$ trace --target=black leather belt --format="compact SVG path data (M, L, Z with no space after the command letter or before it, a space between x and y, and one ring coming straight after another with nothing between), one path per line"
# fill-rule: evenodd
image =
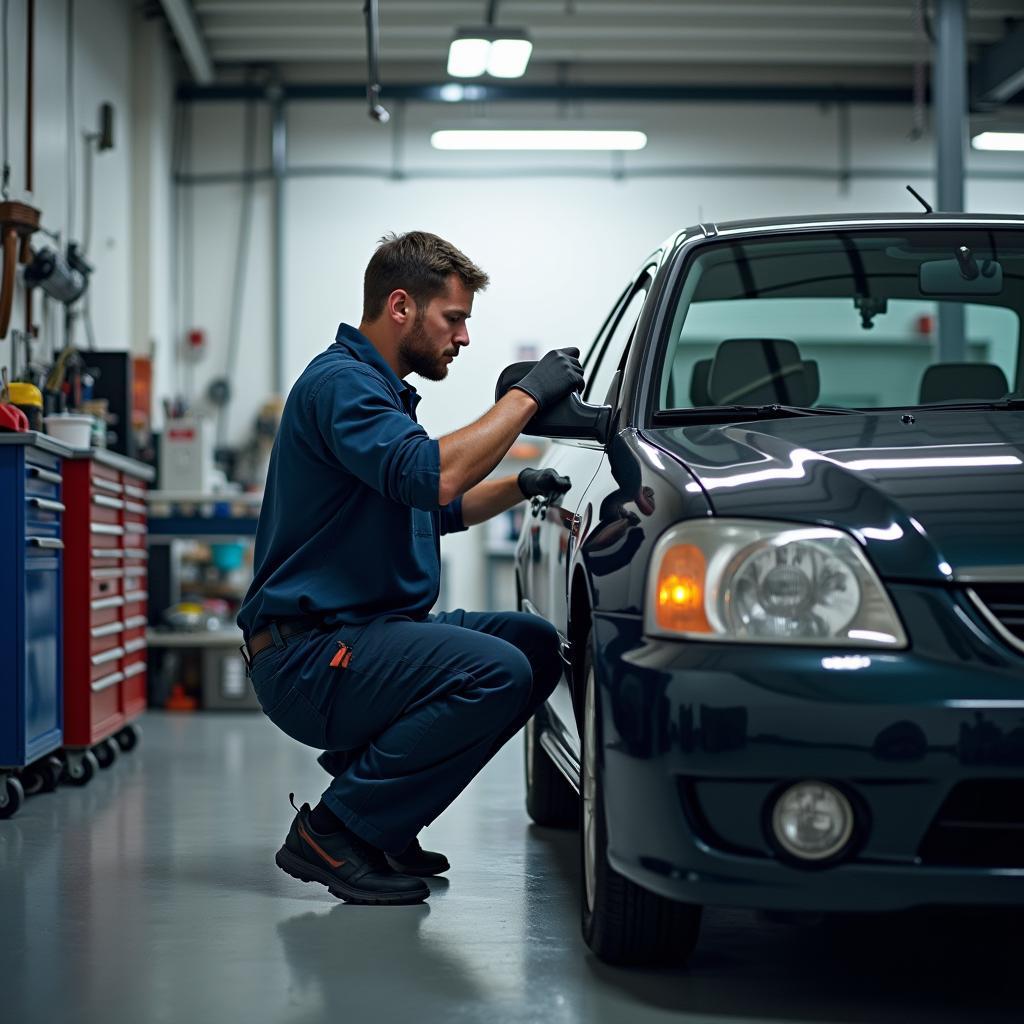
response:
M278 634L282 640L300 633L304 633L314 629L322 628L323 623L320 619L312 618L285 620L277 624ZM249 663L259 653L274 644L274 637L272 629L267 629L256 634L244 645L247 651Z

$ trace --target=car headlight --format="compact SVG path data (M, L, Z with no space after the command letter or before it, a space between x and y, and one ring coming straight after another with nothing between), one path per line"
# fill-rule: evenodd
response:
M716 641L856 647L904 647L908 644L900 620L879 578L854 538L840 530L770 521L713 518L683 522L669 529L656 543L649 571L645 617L646 631L651 634Z

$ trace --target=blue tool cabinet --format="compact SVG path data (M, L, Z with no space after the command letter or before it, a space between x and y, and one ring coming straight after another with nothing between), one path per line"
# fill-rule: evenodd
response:
M63 557L61 488L63 454L70 454L64 446L35 432L0 434L0 629L4 641L0 649L0 817L9 817L13 810L9 801L21 802L20 786L8 770L23 768L62 747L63 696L62 691L62 577Z

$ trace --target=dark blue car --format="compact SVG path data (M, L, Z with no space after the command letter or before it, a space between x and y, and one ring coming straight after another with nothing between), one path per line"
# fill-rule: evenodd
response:
M925 214L703 224L674 236L648 257L618 298L586 360L587 390L534 420L527 431L554 439L543 462L571 478L572 489L549 504L535 498L516 552L519 606L554 623L563 637L564 682L526 730L527 810L539 825L580 825L583 937L601 959L621 963L677 962L693 950L704 905L795 911L878 911L939 904L1024 904L1024 364L1024 218ZM529 365L515 364L501 375L499 394Z

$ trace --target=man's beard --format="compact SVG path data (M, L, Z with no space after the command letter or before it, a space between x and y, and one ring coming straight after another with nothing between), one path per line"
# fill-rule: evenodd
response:
M443 380L447 375L448 369L440 357L435 355L431 349L422 318L418 316L410 330L400 341L398 352L399 356L409 370L428 380L437 381Z

